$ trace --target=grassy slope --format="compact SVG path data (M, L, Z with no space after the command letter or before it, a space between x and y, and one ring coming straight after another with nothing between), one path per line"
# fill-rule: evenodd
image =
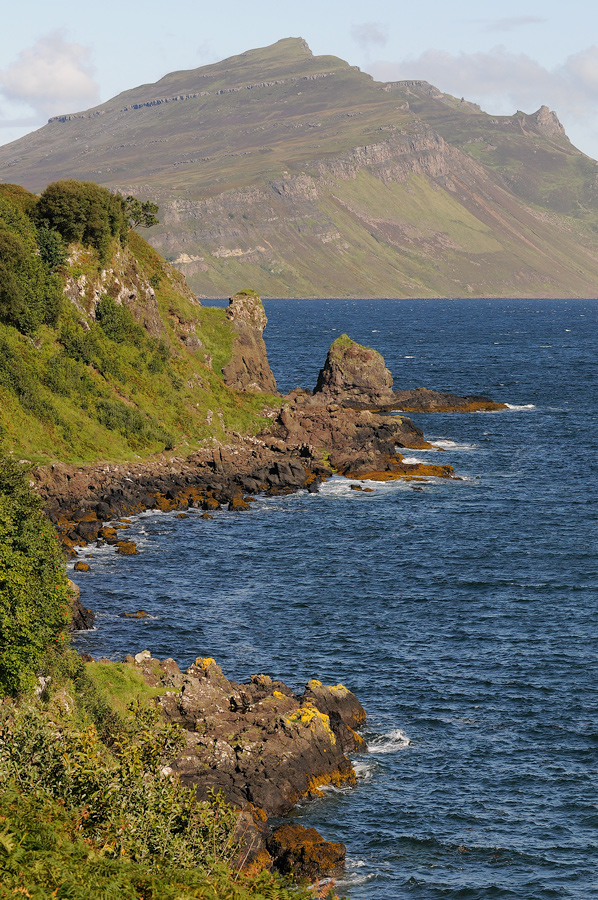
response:
M265 420L258 415L269 397L247 395L227 389L221 378L221 368L230 356L233 335L223 309L198 307L182 287L181 276L136 234L132 234L125 255L125 269L132 271L137 283L160 279L155 291L160 315L160 339L143 332L136 342L111 339L95 321L66 299L57 328L43 326L33 337L25 336L9 325L0 324L0 438L7 449L38 464L59 459L66 462L88 462L130 459L170 449L183 454L225 436L225 429L254 434ZM77 260L67 267L64 276L98 278L99 264L93 251L79 249ZM175 323L183 321L187 329L194 328L202 346L190 351L181 340ZM92 337L93 343L87 360L85 341Z
M192 287L205 296L226 296L233 284L251 283L265 296L593 295L598 277L598 194L595 164L560 137L539 133L531 116L492 117L467 104L424 87L384 86L335 57L313 57L300 39L290 39L198 70L170 73L154 85L142 85L67 123L56 122L0 150L0 177L15 179L36 190L55 178L73 174L161 201L163 224L151 231L151 240L170 260L178 260ZM355 177L338 173L321 178L319 164L344 157L353 150L420 134L423 121L463 155L451 159L452 177L415 176L400 182L377 178L374 166ZM303 173L313 176L317 191L293 197L271 186Z

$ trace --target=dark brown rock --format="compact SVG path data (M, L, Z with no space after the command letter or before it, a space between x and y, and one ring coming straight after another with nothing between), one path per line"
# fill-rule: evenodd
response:
M267 320L261 299L254 291L240 291L230 299L226 314L232 322L235 332L231 359L223 368L222 372L225 383L230 387L243 391L276 393L276 381L268 363L266 346L262 336Z
M198 658L183 676L180 693L168 693L159 700L167 720L180 724L186 731L186 748L171 767L187 785L195 785L202 796L211 787L220 787L231 801L241 806L249 801L270 815L281 815L287 812L303 797L317 796L323 786L355 783L355 773L332 727L329 716L308 701L303 701L283 684L263 675L253 677L249 684L230 683L212 658Z
M320 371L314 393L324 395L327 399L345 403L356 403L374 406L392 402L393 396L392 386L393 380L390 372L385 366L384 359L378 351L361 345L351 340L348 335L343 334L333 342L328 352L324 366Z
M343 843L326 841L314 828L306 828L295 822L289 822L281 825L274 830L266 842L266 846L278 871L297 880L313 880L320 877L341 875L347 850Z
M69 579L68 583L70 598L71 596L72 613L69 627L71 632L82 630L86 630L92 628L95 620L95 613L91 610L83 606L80 599L80 589L78 585Z

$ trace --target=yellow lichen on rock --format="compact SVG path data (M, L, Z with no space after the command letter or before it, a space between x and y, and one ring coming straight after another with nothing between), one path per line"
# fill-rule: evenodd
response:
M305 725L314 733L319 726L323 727L330 739L332 744L336 745L336 738L330 726L330 719L328 715L319 711L315 706L309 705L305 705L285 717L289 723Z
M195 661L195 666L206 669L212 665L216 665L215 658L206 658L198 657Z

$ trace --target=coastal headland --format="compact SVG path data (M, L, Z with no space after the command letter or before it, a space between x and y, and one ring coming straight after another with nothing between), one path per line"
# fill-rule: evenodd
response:
M246 511L257 493L279 494L300 490L317 491L320 483L335 474L360 481L457 477L451 466L405 462L401 449L431 449L422 432L402 411L407 404L419 411L493 411L503 406L485 397L464 397L423 389L395 393L392 376L379 353L341 335L331 346L314 390L292 390L271 413L271 425L256 436L235 435L230 443L199 451L186 458L173 456L131 465L102 465L84 468L58 464L35 471L36 484L68 554L91 542L111 544L122 554L136 553L135 543L126 540L127 517L150 508L166 512L201 509L207 518L220 509ZM367 752L367 745L357 731L367 716L356 697L341 684L331 688L311 680L301 696L267 675L254 675L246 685L229 681L213 659L201 657L183 674L174 660L155 660L147 650L123 661L159 692L157 702L166 720L184 728L185 747L166 769L203 798L216 788L240 811L237 827L241 848L238 862L248 873L271 867L297 878L330 877L341 873L346 849L293 822L271 828L270 818L287 814L297 802L320 795L327 786L341 787L355 784L355 773L347 753ZM228 315L243 324L226 376L256 391L276 389L261 333L267 322L260 298L248 291L231 298ZM75 588L73 628L91 628L94 614L82 606Z

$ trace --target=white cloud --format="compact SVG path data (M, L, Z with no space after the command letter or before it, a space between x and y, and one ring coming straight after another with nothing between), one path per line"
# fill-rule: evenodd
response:
M368 50L373 47L381 47L386 45L388 41L388 27L380 23L370 22L352 26L351 36L364 50Z
M0 88L4 97L11 102L29 106L40 116L46 117L87 107L98 102L99 96L98 87L94 79L89 49L78 44L67 42L64 32L59 30L43 36L33 46L22 50L17 59L0 73Z
M552 69L548 69L526 54L515 54L500 46L488 52L454 54L432 49L426 51L417 58L405 60L399 63L379 62L369 67L370 73L380 80L420 79L429 81L443 91L478 102L489 111L498 114L510 114L520 109L532 113L543 103L555 109L563 120L574 118L580 121L598 112L598 47L592 46L567 58L563 63Z

